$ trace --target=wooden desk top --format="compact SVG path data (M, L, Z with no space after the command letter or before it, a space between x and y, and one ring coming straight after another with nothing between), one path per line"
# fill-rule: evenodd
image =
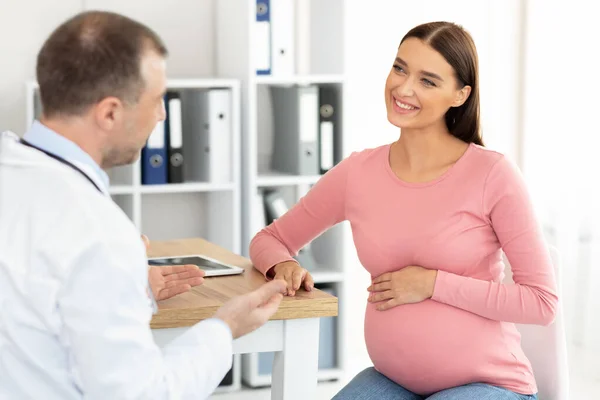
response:
M190 326L202 320L212 317L219 307L232 297L247 293L257 288L266 282L264 276L254 268L250 260L202 239L184 239L171 241L152 241L148 253L148 257L156 257L198 254L204 255L245 269L245 273L238 275L206 278L202 285L192 288L189 292L158 302L159 312L152 317L151 328L169 328ZM294 297L285 296L282 301L277 312L270 318L276 320L337 316L338 310L337 298L314 288L310 293L300 289Z

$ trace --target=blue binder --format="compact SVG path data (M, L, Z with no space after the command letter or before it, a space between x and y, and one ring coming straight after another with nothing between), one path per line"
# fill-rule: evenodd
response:
M142 185L165 184L168 182L168 167L166 137L166 133L164 121L160 121L154 129L141 153Z
M256 56L256 75L270 75L272 66L271 53L271 21L270 0L256 0L256 7L255 38L256 41L254 49Z

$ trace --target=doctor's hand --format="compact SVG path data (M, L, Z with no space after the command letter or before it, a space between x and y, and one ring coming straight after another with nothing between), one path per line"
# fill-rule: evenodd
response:
M149 266L148 274L149 284L155 299L158 301L167 299L188 291L193 287L202 284L204 280L205 272L194 265L184 265L182 266ZM141 236L147 251L150 246L150 242L146 234Z
M258 289L250 293L233 298L226 303L215 313L214 317L222 320L230 327L233 338L236 339L255 330L267 322L270 317L276 312L286 289L286 283L280 280L275 280L265 284Z
M433 296L435 282L437 275L437 270L431 270L418 266L408 266L397 271L385 273L373 279L372 284L368 289L370 293L368 300L371 303L376 303L377 310L383 311L400 305L421 302Z
M205 272L194 265L183 265L179 266L150 266L148 272L150 286L154 296L157 301L167 299L179 294L189 291L192 287L197 286L203 283Z
M293 297L303 283L305 290L310 291L314 288L314 282L312 277L308 271L300 266L297 262L291 261L287 261L275 265L269 272L267 275L275 280L282 280L286 282L287 288L285 294Z

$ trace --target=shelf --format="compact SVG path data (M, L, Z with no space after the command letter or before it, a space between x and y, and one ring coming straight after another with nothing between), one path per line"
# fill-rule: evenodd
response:
M269 85L292 85L294 84L299 85L322 84L340 84L344 82L344 75L304 75L280 76L261 75L254 77L256 84Z
M188 183L171 184L157 185L142 185L139 191L143 194L181 193L210 192L234 191L235 187L234 183L216 183L194 182Z
M197 89L205 88L228 87L239 87L239 80L213 77L208 77L206 78L179 78L167 79L166 85L168 89L190 89L199 88ZM33 91L39 88L37 81L28 81L26 84L28 90Z
M230 88L239 86L239 81L232 79L226 79L216 78L208 77L210 78L190 79L167 79L167 89L193 89L212 88L225 87Z
M114 195L120 195L133 194L134 190L133 186L127 185L117 185L113 186L109 186L109 194Z
M266 174L260 174L257 179L257 186L262 187L289 186L304 184L314 184L323 176L319 175L303 176L293 175L289 175L273 173Z

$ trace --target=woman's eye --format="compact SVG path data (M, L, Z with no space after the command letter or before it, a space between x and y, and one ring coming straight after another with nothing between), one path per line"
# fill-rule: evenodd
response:
M423 84L426 86L431 87L435 87L436 85L431 81L427 79L422 79Z
M401 66L397 65L395 65L393 66L394 70L396 70L398 72L404 72L404 71Z

